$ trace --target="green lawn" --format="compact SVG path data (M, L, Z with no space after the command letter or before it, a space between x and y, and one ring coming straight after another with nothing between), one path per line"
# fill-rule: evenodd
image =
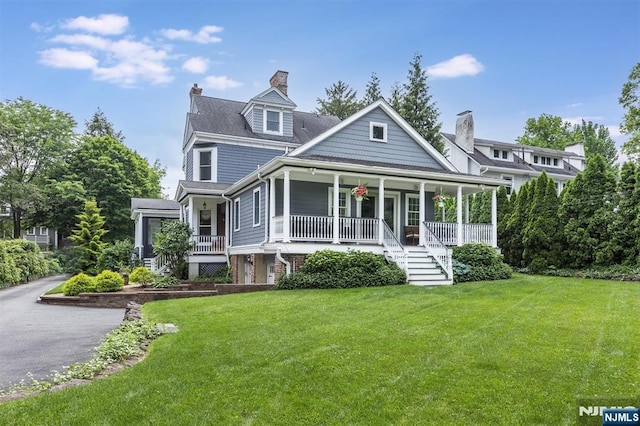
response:
M577 420L578 397L627 397L640 395L640 285L636 283L516 275L512 280L430 288L408 286L341 290L280 291L158 302L143 306L148 319L177 324L181 332L163 336L153 343L148 357L134 367L86 386L0 404L0 424L120 425L157 424L185 425L224 424L363 424L572 424Z

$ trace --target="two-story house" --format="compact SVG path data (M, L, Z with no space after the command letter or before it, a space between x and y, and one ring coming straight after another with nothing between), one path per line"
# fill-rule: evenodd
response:
M456 134L442 133L449 160L455 165L458 170L465 172L480 172L483 176L500 178L508 181L507 190L508 194L519 189L524 183L541 175L543 170L555 183L559 194L567 183L585 168L585 155L583 143L579 143L568 146L563 151L546 148L475 138L474 133L474 125L471 111L464 111L457 116Z
M382 254L405 270L412 284L451 284L452 278L450 246L479 241L497 246L496 199L497 187L511 183L499 173L490 175L482 159L482 143L471 135L472 153L457 144L470 130L460 125L459 138L442 135L448 145L448 157L443 156L428 143L382 98L342 121L336 117L296 111L296 104L288 97L287 72L277 71L270 80L270 87L246 102L208 97L195 85L191 90L182 148L185 179L179 182L174 201L132 200L132 217L136 222L136 246L149 265L158 264L150 252L153 233L163 218L181 220L190 224L194 232L189 261L189 277L212 273L222 266L231 265L235 283L273 283L279 274L292 272L302 265L307 254L323 249L345 250L356 249ZM492 224L473 224L463 221L463 201L469 194L492 191ZM456 197L457 219L455 223L442 224L434 221L436 193ZM354 188L366 187L366 197L357 197Z

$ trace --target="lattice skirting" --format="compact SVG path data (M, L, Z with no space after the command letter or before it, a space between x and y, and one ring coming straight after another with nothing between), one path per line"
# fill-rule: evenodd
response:
M214 275L221 269L227 267L227 263L199 263L198 275Z

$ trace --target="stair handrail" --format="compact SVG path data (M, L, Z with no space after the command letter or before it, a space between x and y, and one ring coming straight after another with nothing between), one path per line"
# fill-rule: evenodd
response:
M396 263L404 271L408 273L407 255L407 251L395 234L384 220L380 219L378 220L382 220L383 226L383 237L382 241L385 252L389 254L388 259Z
M448 279L453 279L452 258L452 250L445 245L432 230L428 227L426 222L422 222L422 226L424 230L425 239L424 244L428 252L436 261L441 268L445 273Z

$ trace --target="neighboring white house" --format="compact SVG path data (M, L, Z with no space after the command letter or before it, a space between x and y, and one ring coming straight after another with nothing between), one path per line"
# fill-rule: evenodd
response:
M555 183L559 194L567 183L585 168L585 156L583 143L574 144L566 147L564 151L485 139L474 138L474 125L471 111L465 111L457 115L456 134L442 133L448 158L460 171L475 173L480 172L483 176L500 178L508 181L512 184L507 186L507 194L518 190L524 183L541 175L543 170Z
M382 254L405 270L412 284L452 284L451 246L471 242L484 242L497 247L497 187L514 182L497 170L490 170L483 157L491 158L492 153L471 135L470 142L474 147L470 152L457 146L455 136L442 134L450 154L446 158L428 143L382 98L342 121L336 117L296 111L296 104L288 97L287 72L277 71L270 80L270 87L246 102L202 96L202 89L195 85L191 90L182 148L184 179L179 182L174 202L132 200L132 217L136 222L136 246L148 265L157 265L159 261L145 248L150 242L150 219L178 219L190 224L194 232L193 247L188 259L190 277L211 273L222 266L231 265L235 283L273 283L280 274L297 270L307 254L323 249L347 250L356 249ZM492 192L492 224L469 224L463 220L463 201L466 196L485 191ZM434 222L435 194L456 197L457 219L455 223ZM354 198L353 189L365 185L369 195L363 199ZM529 173L532 178L537 171L533 166Z

